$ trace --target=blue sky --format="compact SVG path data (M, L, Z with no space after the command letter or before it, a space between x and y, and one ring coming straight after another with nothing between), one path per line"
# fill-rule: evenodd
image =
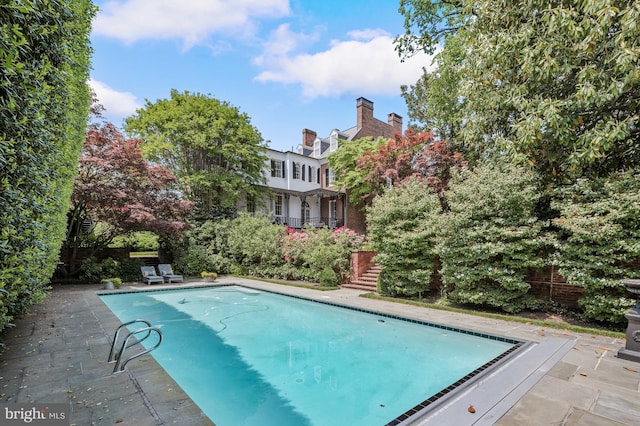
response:
M356 125L356 99L362 96L374 102L374 116L385 121L390 112L403 116L405 127L408 122L406 105L400 94L400 84L415 84L423 67L431 67L431 58L422 54L402 63L394 49L393 38L404 32L403 19L397 11L399 2L392 0L94 0L100 9L94 21L91 40L94 51L90 84L106 109L105 119L117 125L149 101L168 98L171 89L202 93L230 103L251 118L251 122L274 149L289 150L301 143L303 127L314 130L322 137L327 136L334 127L343 130Z

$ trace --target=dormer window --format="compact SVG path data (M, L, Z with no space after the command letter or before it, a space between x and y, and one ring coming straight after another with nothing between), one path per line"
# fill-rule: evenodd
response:
M330 139L330 146L329 148L330 152L333 152L337 150L338 148L338 134L335 130L331 132Z
M313 147L313 156L317 158L319 158L321 154L321 141L318 137L317 139L315 139Z
M297 154L299 154L303 155L304 153L304 149L303 145L299 144L297 147L296 152L297 150Z

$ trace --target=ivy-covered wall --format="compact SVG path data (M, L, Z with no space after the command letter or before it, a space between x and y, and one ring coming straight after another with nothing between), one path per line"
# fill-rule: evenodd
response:
M85 131L91 98L87 82L89 75L91 50L89 40L92 19L97 8L89 0L7 0L0 5L0 156L0 331L9 326L13 318L44 298L50 277L54 271L66 227L66 214L79 154Z

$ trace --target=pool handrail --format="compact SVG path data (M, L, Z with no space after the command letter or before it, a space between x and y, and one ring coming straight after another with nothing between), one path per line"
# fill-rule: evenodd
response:
M129 333L125 339L121 348L116 358L116 364L112 373L116 373L124 371L126 364L130 361L148 353L157 348L161 344L162 340L162 333L158 327L149 326L151 327L145 327ZM130 357L126 359L126 361L122 362L122 357L126 349L140 342L148 337L152 332L156 332L158 335L158 342L152 347ZM132 345L126 345L131 337L133 337L136 333L147 332L148 334L142 339L131 344Z
M122 324L116 329L108 358L108 362L116 362L116 353L115 348L121 329L127 326L138 322L143 323L147 325L147 327L151 327L151 323L149 321L142 319L136 319ZM147 338L151 334L150 330L146 337L144 337L136 342L133 342L129 347L141 342Z

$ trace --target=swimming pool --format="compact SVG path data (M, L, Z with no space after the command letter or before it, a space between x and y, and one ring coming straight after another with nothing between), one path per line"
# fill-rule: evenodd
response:
M432 326L387 315L357 310L236 286L227 286L174 290L159 290L101 295L102 299L122 322L141 317L162 328L165 341L152 355L205 413L218 425L385 425L441 395L518 346L520 342L509 339L466 332L448 327Z

